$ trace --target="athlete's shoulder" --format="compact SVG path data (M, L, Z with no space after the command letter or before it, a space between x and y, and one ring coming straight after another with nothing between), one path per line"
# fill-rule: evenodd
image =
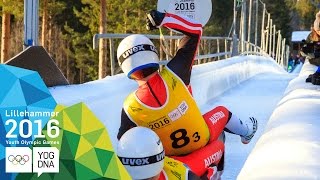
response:
M123 104L123 106L124 108L131 104L133 99L135 99L135 95L133 94L136 92L132 92L128 95L127 96L124 101Z

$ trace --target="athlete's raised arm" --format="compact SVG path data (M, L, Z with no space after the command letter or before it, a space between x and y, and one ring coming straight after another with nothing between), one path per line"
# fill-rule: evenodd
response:
M180 40L178 49L173 59L169 61L167 65L171 70L181 78L186 85L189 85L190 81L191 71L194 60L197 50L198 45L202 34L202 25L194 20L187 17L183 17L178 15L167 13L163 13L153 10L148 14L148 18L150 22L149 25L149 29L153 29L157 27L165 27L180 32L184 34L183 38ZM155 24L153 27L153 23Z

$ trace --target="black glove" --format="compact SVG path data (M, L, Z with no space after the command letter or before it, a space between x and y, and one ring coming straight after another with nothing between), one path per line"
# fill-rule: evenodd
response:
M320 85L320 73L318 72L317 72L313 74L311 80L312 84L315 85Z
M306 80L307 84L308 83L312 81L312 75L314 74L310 74Z
M147 15L147 22L146 26L147 30L153 30L159 28L159 26L164 18L165 17L165 13L160 12L155 10L151 10Z

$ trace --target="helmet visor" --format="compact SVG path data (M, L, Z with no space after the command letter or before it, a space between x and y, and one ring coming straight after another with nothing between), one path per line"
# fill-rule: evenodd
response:
M151 67L150 67L142 69L137 70L132 73L131 72L130 79L132 79L139 80L144 78L150 75L158 70L159 68L158 66L154 67L155 66Z

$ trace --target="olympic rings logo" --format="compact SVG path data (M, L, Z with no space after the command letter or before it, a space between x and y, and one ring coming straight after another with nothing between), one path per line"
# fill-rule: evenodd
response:
M28 157L30 156L26 155L21 156L23 155L19 155L13 156L15 155L11 155L8 157L8 161L12 163L13 165L17 165L19 163L21 165L27 164L25 163L28 162L30 158Z

